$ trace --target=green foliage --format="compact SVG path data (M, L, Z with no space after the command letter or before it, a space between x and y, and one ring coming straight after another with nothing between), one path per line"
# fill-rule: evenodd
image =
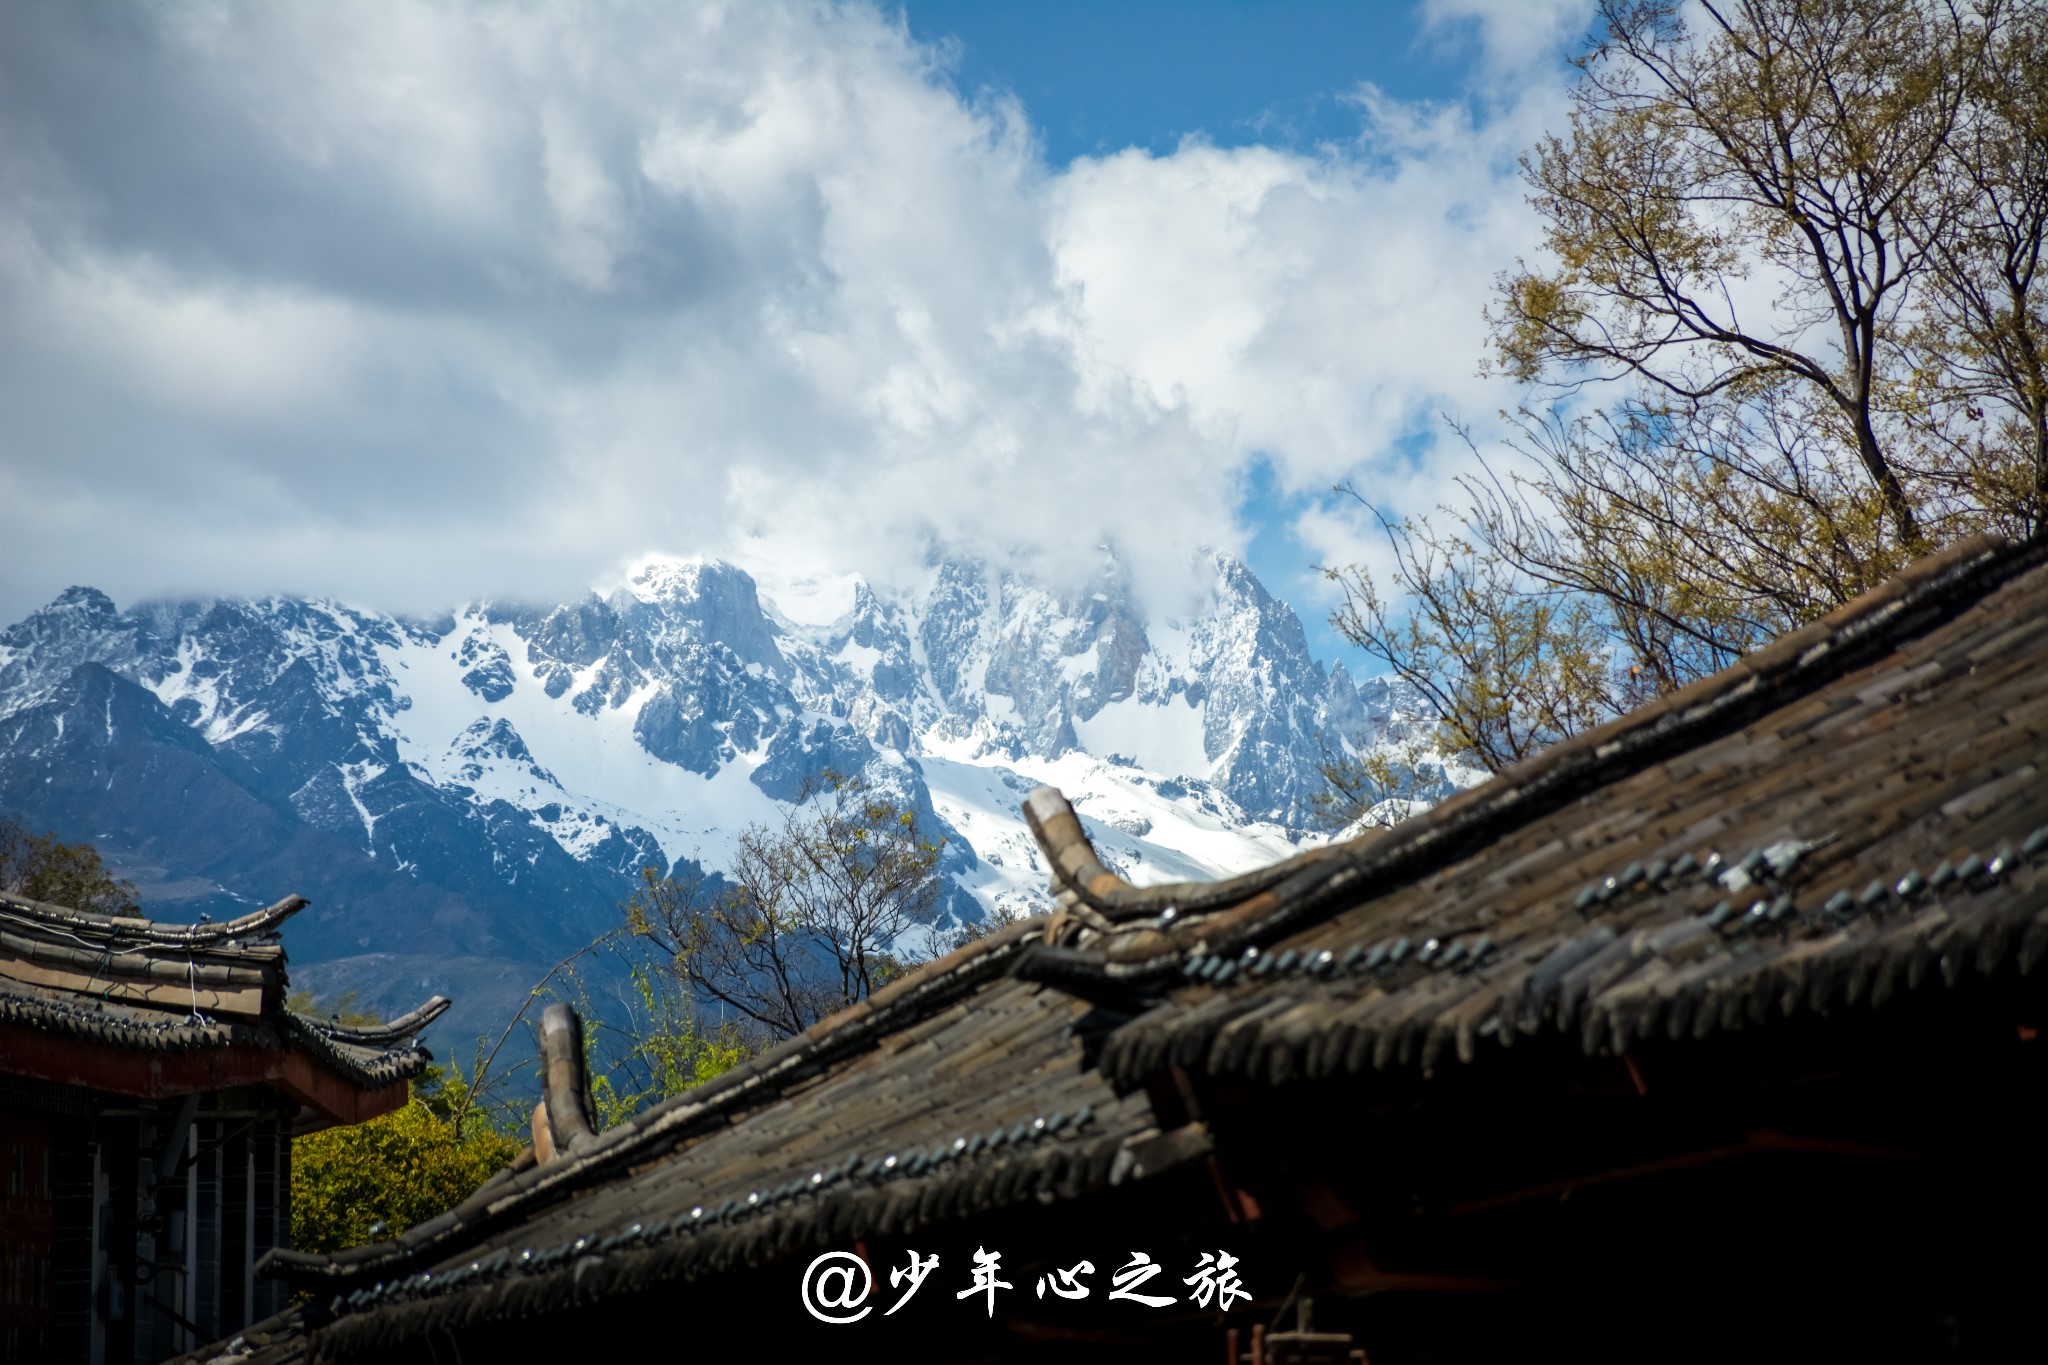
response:
M105 868L96 850L87 843L64 845L52 833L34 834L17 822L0 817L0 888L15 894L84 911L133 917L141 914L132 884L114 877Z
M1509 563L1463 536L1441 534L1429 521L1391 522L1380 521L1395 558L1394 588L1410 599L1411 611L1398 618L1370 572L1360 568L1326 571L1347 596L1332 622L1345 637L1382 660L1423 693L1437 716L1437 743L1447 752L1471 753L1495 771L1583 727L1594 718L1608 693L1605 665L1586 603L1565 593L1525 591Z
M457 1136L466 1135L475 1122L490 1130L525 1133L539 1094L519 1083L521 1076L534 1081L537 1047L502 1068L496 1062L534 1005L555 998L574 1005L584 1022L585 1075L589 1078L592 1119L600 1131L729 1070L753 1054L760 1040L740 1023L707 1024L665 961L650 961L644 943L617 930L603 935L555 965L536 985L495 1041L479 1037L471 1073L476 1082L447 1107ZM589 978L625 982L625 990L612 999L592 1000ZM586 976L586 962L611 962Z
M409 1101L399 1109L360 1124L331 1128L294 1140L292 1154L292 1246L303 1251L330 1252L395 1234L458 1204L516 1156L522 1144L473 1118L459 1137L452 1116L464 1105L467 1086L458 1069L433 1067L413 1084Z
M1910 362L1910 379L1903 387L1907 408L1934 414L1925 425L1935 457L1958 468L1969 499L1995 512L2007 532L2024 533L2048 523L2048 288L2043 285L2044 237L2048 237L2048 8L2035 4L2013 6L2007 22L1994 32L1972 82L1964 119L1945 149L1944 168L1953 190L1915 238L1932 262L1919 316L1905 333L1901 350Z
M793 1035L826 1015L865 997L915 964L896 945L934 917L941 887L936 868L942 844L922 837L913 814L858 781L829 774L788 809L779 827L754 826L742 832L729 870L717 877L644 869L642 886L624 907L625 925L557 966L532 993L568 998L585 1021L585 1065L600 1130L724 1073L776 1040ZM487 1052L479 1049L477 1102L509 1126L531 1103L485 1097L525 1069L521 1062L492 1075L492 1064L519 1021ZM591 1000L592 978L627 983L613 999ZM585 971L585 959L613 958L617 970ZM954 935L955 945L979 934L963 929ZM992 933L994 920L974 929Z
M733 1069L755 1053L757 1040L738 1023L706 1024L676 977L658 964L642 960L629 963L630 997L623 1012L616 1007L586 1024L585 1061L598 1128L602 1130ZM593 1017L587 1003L583 1012L588 1022Z

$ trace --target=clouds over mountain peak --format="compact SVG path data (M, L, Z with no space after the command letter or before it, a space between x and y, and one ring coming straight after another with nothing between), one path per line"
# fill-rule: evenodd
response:
M22 7L0 58L0 402L11 415L0 496L36 510L7 616L85 578L126 597L171 592L315 591L419 609L483 588L503 597L559 598L648 552L688 544L750 561L853 566L881 582L920 573L931 546L1083 579L1110 539L1142 581L1183 575L1195 546L1241 544L1236 481L1249 460L1268 459L1287 488L1310 490L1382 465L1444 406L1491 412L1500 399L1473 377L1485 281L1528 244L1510 159L1556 97L1542 82L1462 115L1363 102L1357 143L1305 151L1204 144L1049 164L1017 98L956 89L946 54L870 5L505 6L391 2L348 7Z

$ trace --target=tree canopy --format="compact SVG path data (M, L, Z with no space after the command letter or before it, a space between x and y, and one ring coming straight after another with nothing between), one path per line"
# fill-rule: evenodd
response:
M332 1127L295 1139L292 1148L291 1246L304 1251L331 1252L395 1234L453 1207L516 1156L521 1143L485 1120L461 1129L459 1115L470 1106L470 1086L457 1067L431 1066L410 1085L408 1104L360 1124ZM350 1026L382 1023L376 1012L359 1007L352 991L318 1005L308 991L293 991L287 1006L300 1014L324 1014Z
M2048 523L2048 307L2039 275L2048 211L2048 7L2002 0L1602 0L1594 44L1578 59L1568 127L1544 137L1521 162L1546 251L1500 276L1485 362L1526 386L1507 457L1481 461L1433 516L1379 519L1395 567L1380 581L1356 565L1328 570L1346 594L1334 624L1429 696L1443 742L1496 769L1648 698L1677 688L1876 585L1910 559L1980 529L2026 536Z
M452 1119L467 1087L460 1073L436 1065L413 1084L408 1104L360 1124L336 1126L294 1140L292 1151L291 1246L302 1251L332 1252L395 1234L454 1207L518 1155L521 1142L486 1123L472 1122L459 1134Z
M908 936L933 924L943 886L936 867L942 844L924 836L912 811L899 806L862 779L829 775L786 809L778 826L752 825L739 836L729 867L721 876L666 876L651 868L627 910L630 934L656 949L665 965L701 1004L718 1004L776 1039L789 1037L867 996L906 968Z
M65 846L53 833L34 834L18 822L0 816L0 889L22 896L90 912L128 916L141 915L133 884L113 876L105 867L95 847L84 842Z

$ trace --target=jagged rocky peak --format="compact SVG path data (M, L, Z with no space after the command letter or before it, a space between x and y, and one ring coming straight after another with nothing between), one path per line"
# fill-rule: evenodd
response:
M507 719L482 716L472 722L455 740L452 749L457 756L477 761L504 760L526 764L533 763L533 755L515 727Z
M274 899L277 875L387 896L393 906L449 905L447 926L506 904L616 908L615 875L688 858L716 869L744 826L781 819L788 802L829 771L886 785L944 837L957 907L1041 904L1047 875L1017 809L1023 793L1045 780L1067 788L1117 864L1147 878L1221 876L1280 856L1307 834L1328 746L1358 751L1405 734L1421 708L1397 686L1325 668L1310 655L1299 617L1231 555L1204 561L1199 591L1172 605L1144 600L1124 565L1108 555L1064 582L966 558L934 556L917 582L892 588L841 575L790 581L791 617L746 572L718 560L646 560L615 590L553 605L469 604L434 622L408 622L323 601L282 598L146 604L124 612L93 589L71 590L0 637L0 796L30 818L48 802L32 764L64 730L35 703L84 665L98 665L153 700L139 711L187 736L180 761L220 793L209 808L232 822L261 807L284 862L183 869ZM158 808L183 798L147 787L157 759L136 751L123 820L84 815L102 788L74 783L64 811L79 833L165 857ZM116 731L116 749L148 730L139 720ZM334 847L375 864L348 872Z
M17 698L24 703L47 695L66 680L74 669L85 663L119 664L135 654L139 629L135 621L119 613L112 599L95 588L74 586L63 591L54 601L0 633L0 698Z
M528 644L528 662L560 665L572 671L595 663L610 651L618 631L618 620L610 605L593 591L578 602L560 605L542 613L492 609L490 620L505 620Z
M757 664L780 676L789 670L777 640L778 632L762 607L755 580L744 571L719 559L650 560L637 568L610 600L624 627L652 647L677 635L693 643L723 645L745 664Z
M776 627L764 609L752 576L720 560L659 559L643 562L607 597L592 592L579 601L544 610L492 608L490 620L510 625L549 698L575 690L574 705L586 714L623 707L643 687L674 673L695 673L724 659L783 678L790 672ZM497 686L488 669L477 682Z
M898 604L881 600L865 580L856 580L853 586L853 603L848 613L832 625L823 643L826 653L859 683L864 683L881 702L897 707L910 702L919 689L918 671L905 611Z
M948 560L938 564L935 579L923 605L917 633L936 695L951 708L964 709L980 681L975 663L986 659L985 635L994 628L993 589L986 566L976 561Z
M653 757L708 777L740 755L754 753L781 728L792 707L787 689L775 679L734 665L734 656L715 645L690 644L668 653L666 673L655 679L634 720L634 738ZM623 705L623 699L613 698L613 706Z
M1353 735L1363 734L1371 722L1358 687L1341 661L1330 668L1327 686L1323 696L1322 709L1332 728L1340 734Z
M485 702L499 702L510 696L516 685L517 677L509 654L502 645L485 634L470 633L463 636L456 652L457 661L467 669L461 679L463 685Z
M933 690L948 706L936 733L975 735L986 754L1056 758L1069 752L1124 753L1152 771L1216 780L1251 813L1291 825L1300 825L1319 786L1317 735L1352 718L1325 714L1326 673L1310 654L1300 620L1285 603L1269 595L1243 561L1221 553L1209 558L1199 591L1175 613L1162 613L1139 601L1126 568L1109 554L1086 581L1063 587L1036 582L1015 571L991 574L975 563L942 563L922 614L920 637Z
M986 691L1010 699L1028 743L1051 757L1080 746L1072 722L1091 719L1106 705L1132 697L1140 666L1151 648L1142 620L1133 606L1128 578L1119 565L1110 563L1080 587L1060 593L1032 585L1009 573L1001 579L1002 621L996 633L985 677Z
M1265 652L1287 659L1297 670L1320 672L1312 657L1299 615L1286 603L1272 596L1244 562L1233 555L1220 554L1215 557L1220 592L1226 602L1235 604L1252 615L1258 623L1258 643Z
M115 625L120 615L112 599L97 588L75 585L65 589L47 605L0 635L0 639L17 646L41 639L46 640L68 632L89 632Z

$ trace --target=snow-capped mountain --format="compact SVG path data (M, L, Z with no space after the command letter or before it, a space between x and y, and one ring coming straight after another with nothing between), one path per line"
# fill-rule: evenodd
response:
M285 598L145 604L124 612L93 588L74 588L0 636L0 810L73 839L90 839L139 886L152 912L173 917L231 910L296 890L315 901L292 934L301 980L379 1001L443 989L465 1005L457 1029L488 1022L553 962L611 926L641 867L719 866L744 827L772 819L827 771L866 776L944 836L951 918L1044 903L1047 872L1019 815L1023 794L1045 781L1069 793L1105 856L1139 882L1224 875L1286 855L1307 836L1325 745L1367 746L1398 736L1419 708L1395 685L1325 669L1310 655L1299 619L1234 558L1217 556L1200 606L1183 618L1146 617L1113 561L1090 582L1064 592L971 562L935 562L922 585L882 595L854 577L805 587L780 610L746 573L723 562L651 560L613 592L543 609L481 602L429 623L326 602Z

